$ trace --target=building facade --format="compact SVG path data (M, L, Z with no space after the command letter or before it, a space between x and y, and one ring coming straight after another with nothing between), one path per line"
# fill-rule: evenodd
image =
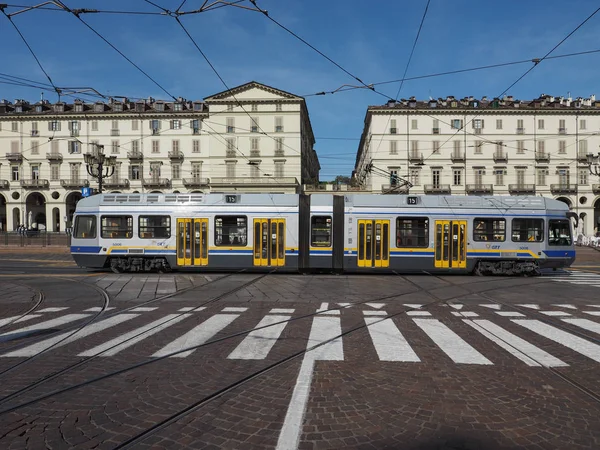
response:
M110 176L103 179L103 192L253 192L294 193L299 191L302 184L318 182L319 164L314 148L315 140L304 98L255 82L250 83L210 96L201 101L190 101L180 98L176 101L112 99L107 102L86 103L77 99L72 103L51 103L44 101L32 104L22 100L0 102L0 230L16 230L20 225L44 227L49 231L60 231L69 226L83 187L97 188L98 180L88 174L84 154L114 156L116 160Z
M590 174L587 154L598 154L600 142L600 103L595 97L574 99L543 95L533 101L522 101L507 97L500 99L448 98L420 102L414 98L368 108L357 154L354 173L355 182L366 191L382 193L399 193L481 195L541 195L563 200L581 217L579 232L589 235L600 228L600 179ZM404 179L411 183L410 190L402 184Z

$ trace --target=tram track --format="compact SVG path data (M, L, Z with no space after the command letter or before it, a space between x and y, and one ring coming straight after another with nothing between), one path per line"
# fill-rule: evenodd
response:
M33 306L32 306L26 311L12 320L0 326L0 331L4 329L9 327L15 323L34 313L43 304L45 299L45 295L42 290L36 289L34 296L37 296L37 300L35 302ZM25 285L20 285L23 286L30 287Z

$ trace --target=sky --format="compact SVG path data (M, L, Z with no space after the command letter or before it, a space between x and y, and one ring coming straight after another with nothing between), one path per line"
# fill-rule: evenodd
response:
M324 95L313 95L320 92L332 92L345 85L360 86L355 76L367 84L401 79L405 71L408 78L543 57L600 6L592 0L537 0L519 1L431 0L408 69L407 65L428 0L256 0L256 6L342 67L344 71L253 8L250 0L241 0L237 7L217 2L212 9L198 14L182 14L179 19L220 76L216 74L172 15L106 13L82 14L81 18L154 80L150 80L71 13L46 9L33 10L10 17L57 87L92 87L105 95L169 99L168 93L196 101L253 80L305 97L316 139L315 148L321 161L321 181L351 175L368 105L384 105L386 98L418 98L499 96L533 64L525 63L477 71L376 85L379 94L366 89L352 89ZM520 99L535 99L541 94L578 97L600 96L600 52L590 54L545 60L506 93ZM48 80L6 16L0 16L0 99L38 101L42 93L38 86L30 87L8 84L6 75L48 84ZM152 0L155 6L143 0L64 0L66 7L96 9L103 11L150 12L176 11L183 0ZM595 50L600 50L600 11L563 43L550 56ZM199 10L205 0L186 0L180 12ZM9 14L22 10L10 1L5 13ZM47 90L43 97L54 103L59 98ZM16 5L33 5L41 3L19 0Z

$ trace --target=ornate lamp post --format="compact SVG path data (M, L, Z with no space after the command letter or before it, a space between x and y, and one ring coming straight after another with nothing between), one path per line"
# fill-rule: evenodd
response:
M593 175L600 177L600 151L597 156L591 153L586 155L587 157L587 161L590 174Z
M95 144L98 150L97 152L91 153L86 153L84 156L84 161L86 165L87 173L98 180L98 189L99 193L102 193L102 188L103 178L112 176L114 173L116 161L116 156L106 156L103 152L105 146L101 145Z

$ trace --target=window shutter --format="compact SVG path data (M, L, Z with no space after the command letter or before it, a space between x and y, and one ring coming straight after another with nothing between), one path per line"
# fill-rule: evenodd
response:
M463 120L462 118L460 121L460 128L462 129L464 125Z
M153 129L153 120L150 120L149 123L149 128L152 129Z
M48 131L52 131L52 122L50 122L52 121L48 122Z
M72 131L72 123L70 120L68 123L68 130L71 131Z
M483 130L484 126L484 119L481 119L481 127Z
M171 120L170 123L170 129L174 129L174 120Z

